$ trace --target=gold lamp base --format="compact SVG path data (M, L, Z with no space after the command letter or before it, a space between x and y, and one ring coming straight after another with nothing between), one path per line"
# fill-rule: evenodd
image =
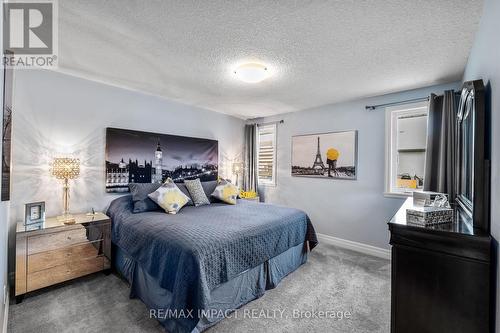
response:
M77 178L80 172L80 163L79 159L60 157L54 158L52 168L52 173L56 178L64 181L63 186L63 211L62 215L57 217L58 221L62 222L65 224L75 224L76 222L75 218L70 214L69 205L69 179L73 179Z
M75 218L70 214L65 214L63 215L57 216L58 221L59 221L67 225L75 224L76 222Z

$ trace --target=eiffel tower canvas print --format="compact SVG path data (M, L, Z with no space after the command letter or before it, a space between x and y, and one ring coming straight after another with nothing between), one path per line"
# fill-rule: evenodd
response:
M357 131L347 131L295 136L292 137L292 165L291 172L293 176L324 178L350 179L355 180L357 176Z

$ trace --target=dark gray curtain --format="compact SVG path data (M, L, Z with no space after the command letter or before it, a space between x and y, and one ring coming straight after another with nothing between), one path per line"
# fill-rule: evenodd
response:
M455 134L457 107L457 101L453 90L444 91L444 96L438 96L431 94L429 104L428 135L426 153L425 173L424 184L424 190L448 193L450 201L454 201L455 193L454 185L455 179L455 153L456 141Z
M246 191L253 191L257 192L257 161L256 140L257 124L246 124L245 127L245 145L244 166L243 189Z

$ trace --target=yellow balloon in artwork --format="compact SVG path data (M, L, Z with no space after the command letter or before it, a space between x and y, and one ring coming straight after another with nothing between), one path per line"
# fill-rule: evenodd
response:
M327 159L332 160L337 160L340 154L339 154L338 150L334 149L335 148L331 148L327 150Z

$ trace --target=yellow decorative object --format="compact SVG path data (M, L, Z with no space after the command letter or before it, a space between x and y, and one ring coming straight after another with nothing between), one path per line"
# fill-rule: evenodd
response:
M252 198L256 198L258 196L257 192L253 191L243 191L243 189L240 193L240 197L243 198L247 198L245 199Z
M417 187L417 180L407 179L402 179L398 178L397 180L397 184L396 184L398 188L407 188L416 189Z
M66 224L71 224L75 223L75 219L72 216L69 211L69 179L75 179L79 176L80 172L80 160L74 158L60 157L55 159L54 157L51 170L52 175L56 178L64 181L63 188L63 214L57 218Z
M337 149L331 148L327 150L327 159L332 160L337 160L340 154Z

